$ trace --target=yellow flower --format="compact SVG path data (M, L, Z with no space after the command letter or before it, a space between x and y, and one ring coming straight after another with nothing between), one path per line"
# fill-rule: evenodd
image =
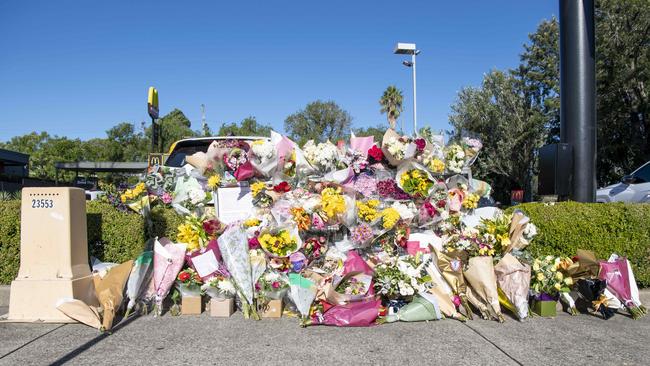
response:
M178 231L177 238L178 242L187 244L187 251L191 251L196 250L200 248L200 238L198 233L191 224L184 223L178 226Z
M564 279L564 283L569 286L573 284L573 281L571 277L568 277Z
M243 223L245 227L254 227L259 225L260 224L260 220L256 218L252 218L245 220L244 223Z
M392 229L400 218L399 212L395 209L391 207L390 207L381 211L381 215L383 220L383 225L382 223L383 228L387 230Z
M411 174L410 174L413 179L417 179L421 177L422 175L420 171L415 169L411 171Z
M562 281L564 277L562 273L561 272L557 272L555 273L555 277L558 281Z
M429 168L435 173L440 173L444 172L445 166L444 162L439 159L435 158L429 163Z
M260 192L266 188L266 184L262 182L255 182L250 186L253 197L256 197Z
M559 291L559 289L560 291L562 287L560 283L555 283L554 286L555 289Z
M379 200L370 200L366 202L358 201L357 200L356 205L358 210L357 215L360 219L367 222L371 222L375 220L378 216L378 211L374 208L379 205Z
M213 175L208 178L207 185L209 189L214 190L219 187L219 186L221 182L221 178L220 176L215 174L216 175Z
M321 208L325 213L328 219L332 219L338 215L344 213L346 210L344 197L340 193L340 188L336 189L328 187L324 189L321 193Z
M546 277L544 275L542 272L538 272L540 273L537 273L536 277L538 281L544 281Z

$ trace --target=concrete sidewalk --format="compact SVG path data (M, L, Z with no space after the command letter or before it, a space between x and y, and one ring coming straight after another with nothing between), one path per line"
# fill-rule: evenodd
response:
M205 313L199 316L161 317L145 316L124 321L115 328L112 335L101 335L94 329L78 324L0 324L0 365L89 364L142 364L146 363L205 364L339 364L444 363L524 365L553 364L647 364L650 354L647 344L650 336L650 316L636 321L621 313L608 321L586 314L573 317L562 312L555 318L535 318L521 323L509 317L503 325L492 321L475 320L466 323L450 320L423 323L396 323L367 328L299 327L297 318L267 319L258 322L244 320L239 313L228 319L212 318ZM642 300L650 304L650 292L644 291Z

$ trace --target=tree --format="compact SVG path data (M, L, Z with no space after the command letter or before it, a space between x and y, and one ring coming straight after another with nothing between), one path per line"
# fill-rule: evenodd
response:
M241 121L239 125L234 123L227 124L223 123L218 132L218 136L264 136L269 137L272 129L270 126L263 124L258 123L254 116L250 116Z
M382 114L386 113L388 121L390 128L395 129L396 121L399 117L403 109L402 102L403 104L403 96L401 90L397 89L394 85L390 85L384 92L378 103L382 106L380 111Z
M192 130L190 120L185 116L183 112L178 109L174 109L166 115L160 118L159 122L161 125L161 130L160 139L162 140L163 148L162 152L167 152L173 143L184 138L200 136L202 134ZM147 141L151 141L151 126L146 129L145 137Z
M287 117L284 124L285 130L292 139L302 145L309 140L323 141L328 140L334 142L348 136L350 130L352 118L348 112L340 108L335 102L331 101L324 102L318 99L317 101L310 103L303 109Z

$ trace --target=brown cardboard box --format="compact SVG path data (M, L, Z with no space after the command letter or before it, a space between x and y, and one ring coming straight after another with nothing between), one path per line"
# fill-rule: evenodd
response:
M280 318L282 314L283 307L283 303L282 300L270 300L265 310L261 313L261 317L264 318Z
M202 300L200 296L183 296L181 304L181 315L197 315L201 314L202 310Z
M210 316L215 317L230 317L234 312L234 301L231 297L230 299L221 300L213 299L210 300Z

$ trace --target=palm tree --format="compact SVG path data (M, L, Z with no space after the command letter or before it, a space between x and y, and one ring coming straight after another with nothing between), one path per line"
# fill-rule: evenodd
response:
M386 113L390 128L395 129L395 125L396 121L401 113L403 109L402 104L403 100L403 96L401 90L397 89L394 85L390 85L384 92L379 102L381 106L381 114Z

